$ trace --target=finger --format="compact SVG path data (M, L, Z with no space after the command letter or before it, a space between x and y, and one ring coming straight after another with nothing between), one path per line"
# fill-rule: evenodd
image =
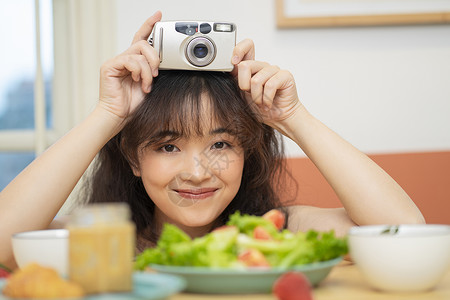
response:
M273 100L278 90L280 90L288 88L289 86L294 84L293 78L291 73L287 71L283 70L282 70L278 72L267 81L264 88L264 96L263 96L265 104L270 102L270 106L266 107L270 108L273 102Z
M151 74L151 69L144 56L140 55L122 55L113 60L111 64L112 70L115 70L116 74L112 73L111 76L118 77L124 77L130 75L133 81L138 82L142 80L142 84L144 92L149 92L151 83L153 78Z
M242 61L245 60L254 60L255 58L255 51L254 42L250 39L245 39L237 44L233 50L232 59L232 64L236 65Z
M150 90L150 86L153 78L152 71L148 62L144 55L129 55L125 65L131 71L133 80L137 82L141 81L144 92Z
M264 97L265 93L265 86L268 81L279 72L279 68L276 66L267 66L262 69L254 75L251 79L251 92L252 98L255 103L261 107L266 108L270 108L273 101L273 97L271 98Z
M265 67L269 65L268 64L264 62L254 61L249 60L247 61L242 61L242 62L238 64L238 84L241 90L246 91L250 91L251 89L251 81L252 75L256 73Z
M147 41L143 40L137 42L125 51L124 53L130 54L134 54L143 55L147 60L148 64L149 64L152 71L153 77L159 76L158 75L158 69L160 62L159 56L157 52L153 47L149 45Z
M142 64L135 58L129 58L129 59L125 61L124 66L128 71L130 71L133 81L138 82L141 80L142 66Z
M249 39L245 39L237 44L233 50L232 59L232 63L234 66L233 70L231 72L232 76L236 77L238 75L238 71L237 64L244 60L254 60L255 58L255 49L253 41Z
M141 70L140 75L142 89L145 93L149 93L151 89L151 85L153 80L152 71L149 64L147 60L144 56L140 56L138 60L138 62L140 65Z
M133 44L141 40L147 40L152 30L155 23L161 20L162 16L162 15L161 11L156 11L152 16L148 18L135 34L132 43Z

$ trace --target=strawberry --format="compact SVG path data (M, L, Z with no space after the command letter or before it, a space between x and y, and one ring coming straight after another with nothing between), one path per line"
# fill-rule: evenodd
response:
M6 278L10 276L10 271L9 273L6 269L0 268L0 278Z
M272 291L276 295L277 299L282 300L311 300L313 299L311 287L309 282L305 275L299 272L290 271L282 275L274 282Z
M280 211L275 209L272 209L264 214L262 217L272 222L278 230L281 230L283 227L285 222L285 218L284 214Z
M256 227L255 227L253 232L253 236L255 239L266 240L271 240L272 238L268 231L263 227L262 226L258 226Z
M238 259L239 261L243 262L246 266L253 267L270 267L270 265L263 254L258 250L254 249L248 249L239 254Z

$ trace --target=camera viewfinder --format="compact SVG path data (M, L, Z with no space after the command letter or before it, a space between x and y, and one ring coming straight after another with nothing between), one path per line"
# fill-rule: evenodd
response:
M232 32L234 31L234 27L232 23L214 23L214 31L221 32Z

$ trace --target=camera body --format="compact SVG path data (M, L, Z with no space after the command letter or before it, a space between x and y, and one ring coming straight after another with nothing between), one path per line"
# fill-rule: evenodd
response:
M170 69L193 70L224 71L228 72L232 70L233 66L231 62L232 53L236 43L236 25L228 22L200 21L162 21L156 23L148 39L148 41L159 54L160 62L159 69L165 70Z

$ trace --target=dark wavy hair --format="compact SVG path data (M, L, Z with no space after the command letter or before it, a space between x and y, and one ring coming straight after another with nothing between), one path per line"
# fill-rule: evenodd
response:
M282 139L274 129L264 124L249 106L235 79L230 73L197 71L161 71L158 77L154 79L152 90L135 110L122 131L110 140L99 153L85 195L87 202L127 202L132 210L132 218L136 225L138 237L154 243L159 236L153 221L154 204L146 192L140 177L134 175L131 166L139 167L138 154L141 146L160 142L160 133L167 131L176 132L185 137L201 135L205 117L224 127L236 137L244 151L244 169L240 187L235 197L216 221L215 227L222 225L228 220L229 215L238 210L242 213L261 215L273 208L281 208L281 203L274 186L279 192L284 180L285 171ZM206 117L202 112L202 95L209 95L211 115Z

